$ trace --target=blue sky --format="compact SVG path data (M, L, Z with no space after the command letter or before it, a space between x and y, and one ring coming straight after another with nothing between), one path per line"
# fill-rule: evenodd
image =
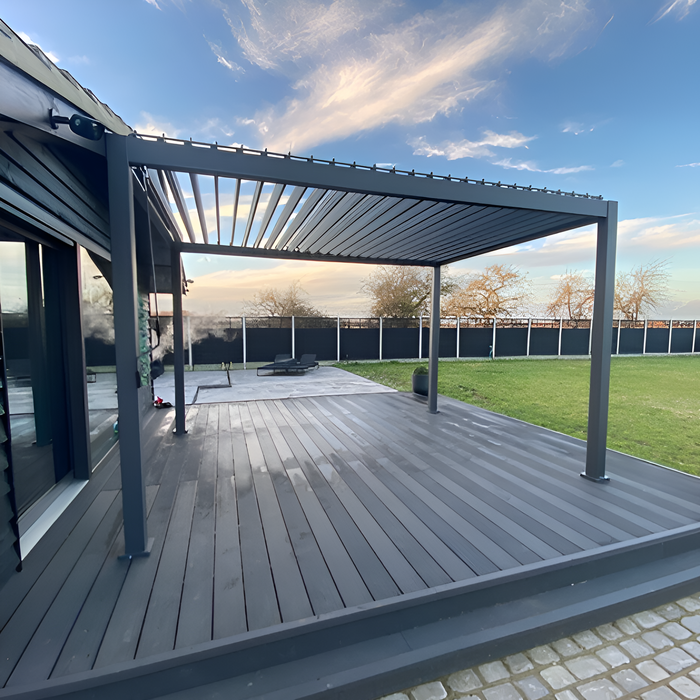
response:
M391 163L398 167L597 194L620 201L619 268L623 270L658 259L669 259L674 307L700 299L700 160L698 66L700 62L700 4L693 0L519 0L432 3L368 0L264 2L260 0L126 0L115 2L32 0L2 3L0 16L16 31L39 46L137 130L364 163ZM356 291L368 267L240 261L187 256L187 274L195 280L188 303L193 310L239 312L241 302L261 286L281 286L295 278L328 313L360 313L366 302ZM503 253L466 261L457 267L476 270L498 261L518 265L532 280L539 298L544 299L556 276L570 269L593 271L594 235L583 229Z

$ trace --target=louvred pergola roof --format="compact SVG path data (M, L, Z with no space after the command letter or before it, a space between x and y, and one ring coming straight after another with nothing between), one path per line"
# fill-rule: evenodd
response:
M259 257L437 266L597 222L607 216L607 203L601 197L451 177L342 163L213 144L134 135L127 137L129 163L147 167L152 185L163 200L171 202L180 216L164 210L163 216L170 221L173 243L182 251ZM188 177L195 203L196 216L190 216L182 186ZM229 192L225 208L231 208L233 224L223 227L224 191ZM207 220L203 191L214 198L213 216ZM246 196L247 215L241 215L243 204L242 188L253 191Z

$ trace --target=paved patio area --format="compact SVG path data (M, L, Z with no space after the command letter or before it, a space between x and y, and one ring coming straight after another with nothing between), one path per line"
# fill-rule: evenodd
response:
M557 640L551 643L458 672L382 698L382 700L535 700L614 700L631 697L647 700L694 700L700 696L700 595L696 595Z

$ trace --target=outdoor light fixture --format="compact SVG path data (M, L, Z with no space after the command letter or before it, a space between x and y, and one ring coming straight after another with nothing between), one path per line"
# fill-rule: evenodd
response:
M58 129L59 124L68 124L74 133L84 138L97 141L103 136L105 129L104 125L94 120L79 114L75 114L69 118L53 114L53 108L49 110L49 119L52 129Z

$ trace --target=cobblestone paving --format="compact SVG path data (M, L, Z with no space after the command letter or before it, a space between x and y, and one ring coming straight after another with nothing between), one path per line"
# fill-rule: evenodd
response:
M530 650L457 672L451 675L381 698L381 700L568 700L616 700L623 697L638 700L694 700L700 696L700 594L615 621Z

